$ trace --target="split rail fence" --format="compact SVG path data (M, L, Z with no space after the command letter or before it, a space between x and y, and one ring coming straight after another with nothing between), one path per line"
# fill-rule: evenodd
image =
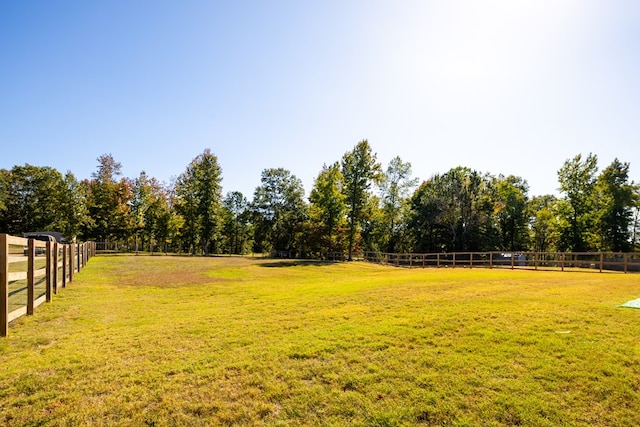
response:
M588 269L598 271L640 272L640 253L584 252L586 253L550 252L470 252L448 253L428 253L424 254L366 252L362 255L365 261L410 268L425 268L429 267L442 268L473 268L477 267L492 268L527 269L543 269L564 271L566 269Z
M74 274L80 271L91 257L95 255L95 244L91 242L79 244L62 244L55 242L47 242L4 234L0 234L0 336L7 336L10 322L24 315L30 315L34 314L34 309L45 302L50 302L59 289L64 287L73 280Z

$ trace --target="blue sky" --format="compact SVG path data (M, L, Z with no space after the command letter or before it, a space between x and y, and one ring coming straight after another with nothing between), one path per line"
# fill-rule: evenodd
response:
M425 179L456 166L467 166L485 173L522 176L530 183L530 196L557 192L557 171L565 160L579 154L597 153L601 170L615 158L631 163L631 179L640 182L640 2L619 0L541 1L315 0L163 1L159 0L61 1L0 1L0 169L26 163L72 171L78 179L89 178L96 169L98 156L109 152L122 164L124 175L135 179L142 170L166 183L184 171L188 163L208 147L217 155L223 171L223 191L242 191L250 200L264 168L285 167L301 179L308 193L323 164L333 163L362 139L368 139L384 168L395 155L412 163L414 176Z

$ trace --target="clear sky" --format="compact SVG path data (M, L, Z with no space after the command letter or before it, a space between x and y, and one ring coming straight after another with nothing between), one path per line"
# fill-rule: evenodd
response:
M322 166L337 161L361 139L368 139L384 168L395 155L412 163L414 176L424 179L462 165L487 173L522 176L530 183L530 196L557 192L557 172L567 158L592 152L598 156L601 170L615 158L631 163L631 179L640 182L640 2L624 0L503 1L355 0L201 0L124 0L90 1L22 0L0 2L0 169L28 163L73 172L78 179L89 178L97 167L97 156L110 153L122 164L125 177L136 178L142 170L166 183L183 172L190 161L209 147L218 157L223 173L223 191L242 191L250 200L264 168L284 167L301 179L308 194Z

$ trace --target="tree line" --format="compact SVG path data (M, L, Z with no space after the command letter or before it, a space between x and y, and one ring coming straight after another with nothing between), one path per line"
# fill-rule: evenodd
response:
M215 155L208 149L193 159L172 184L162 183L143 172L135 179L122 177L121 166L110 153L99 156L97 169L90 178L79 181L70 171L64 175L52 168L27 165L0 170L0 232L18 235L30 231L60 231L69 239L116 242L130 249L181 252L196 254L244 254L252 252L286 251L294 256L323 258L339 252L351 260L354 253L362 251L402 252L507 251L601 251L626 252L638 250L640 237L640 187L629 179L629 164L616 159L599 173L596 154L578 155L566 161L557 173L560 195L529 196L527 180L517 176L492 175L461 166L433 176L422 182L412 176L411 164L395 156L384 169L367 141L362 140L332 164L321 167L307 199L300 179L284 168L264 169L251 200L237 190L222 194L222 170Z

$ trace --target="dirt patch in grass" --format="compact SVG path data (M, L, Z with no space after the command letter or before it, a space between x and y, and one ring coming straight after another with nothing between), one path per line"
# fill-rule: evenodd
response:
M199 285L227 280L223 277L217 277L208 270L212 263L209 258L165 256L131 256L127 257L120 257L118 268L109 272L108 283L114 286L125 286L169 288L177 288L186 286ZM228 258L230 265L236 264L232 259Z

